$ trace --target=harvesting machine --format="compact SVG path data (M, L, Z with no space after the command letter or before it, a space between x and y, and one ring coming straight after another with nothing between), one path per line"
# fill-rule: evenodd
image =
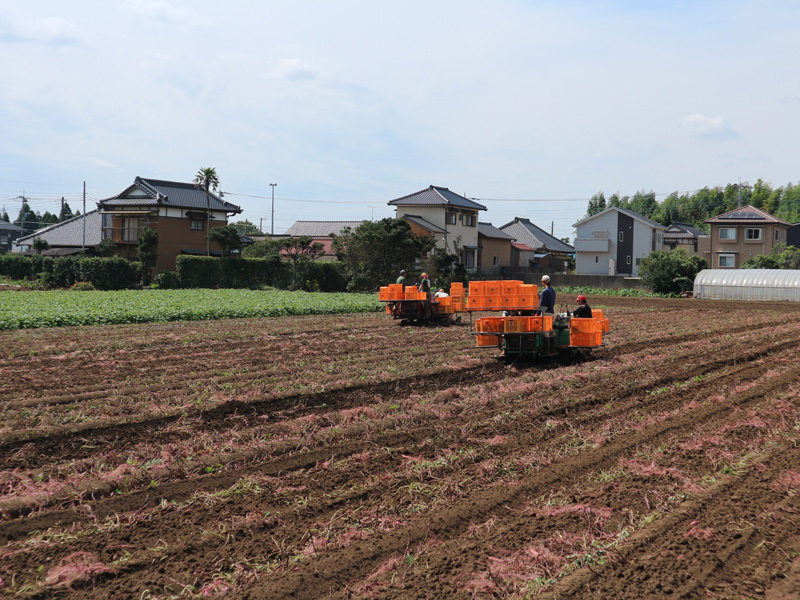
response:
M500 349L503 357L510 358L558 356L563 353L574 353L604 346L603 335L609 331L609 319L605 317L602 309L592 309L592 319L572 317L564 305L557 315L542 315L538 308L538 286L517 281L470 281L466 309L470 314L470 334L476 335L476 344L480 347ZM472 319L472 312L494 312L495 316Z
M462 321L458 313L464 311L466 302L463 284L454 281L451 286L449 296L441 297L430 297L424 292L418 292L416 286L404 286L400 284L394 284L380 288L379 300L386 303L386 313L399 320L401 325L420 324L448 325Z

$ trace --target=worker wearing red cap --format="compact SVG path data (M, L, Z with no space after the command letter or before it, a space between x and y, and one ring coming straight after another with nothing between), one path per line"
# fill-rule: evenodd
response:
M577 297L576 302L578 302L578 306L572 312L573 317L578 318L592 318L592 312L585 295L582 294Z

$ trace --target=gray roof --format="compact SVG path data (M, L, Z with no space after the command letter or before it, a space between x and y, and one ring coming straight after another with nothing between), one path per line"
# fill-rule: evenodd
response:
M690 239L702 237L711 237L689 224L677 222L674 222L664 230L664 238L686 239Z
M10 223L0 220L0 230L15 231L20 232L24 230L20 227L11 223Z
M425 189L387 202L390 205L398 206L417 205L446 205L477 210L488 210L485 206L451 191L447 188L432 185Z
M572 226L575 227L607 213L611 211L618 211L653 228L664 229L663 225L652 220L640 214L628 209L612 206L600 212L582 219Z
M16 241L17 245L31 245L34 239L39 238L45 240L52 247L74 247L79 248L83 245L84 225L85 221L85 247L93 247L102 241L102 215L96 211L90 211L83 215L71 218L65 221L42 228L29 235L21 237Z
M545 249L552 252L571 253L575 252L574 247L556 238L532 223L529 219L517 217L511 222L499 228L511 236L517 241L538 250Z
M418 215L404 214L402 218L415 224L426 229L432 233L447 233L447 230L440 227L434 224Z
M207 209L207 201L205 190L199 189L192 183L174 182L136 177L134 183L116 196L98 201L99 210L125 206L165 206L169 207ZM211 190L207 199L211 210L241 213L242 209L238 206L223 200ZM138 194L133 192L144 192Z
M738 208L705 220L704 223L748 222L757 221L766 222L790 226L791 224L751 205Z
M365 221L297 221L286 231L285 235L293 237L305 236L316 237L328 237L332 234L336 235L340 235L344 229L348 227L353 230Z
M515 238L507 233L495 227L490 223L478 222L478 235L486 237L503 239L514 240Z

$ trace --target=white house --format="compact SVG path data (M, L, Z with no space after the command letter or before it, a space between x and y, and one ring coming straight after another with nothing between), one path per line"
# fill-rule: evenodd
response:
M574 245L576 254L576 274L638 276L638 269L641 259L646 257L653 251L662 249L664 226L630 210L616 207L610 207L601 212L586 218L574 224L577 234Z

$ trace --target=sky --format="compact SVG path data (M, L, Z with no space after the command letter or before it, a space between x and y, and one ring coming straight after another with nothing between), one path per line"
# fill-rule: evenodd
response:
M261 2L196 0L0 0L0 205L15 219L24 194L34 211L57 213L63 196L74 210L82 210L84 181L88 208L132 184L135 177L191 182L199 168L215 167L226 199L244 209L234 220L247 220L280 234L298 220L361 220L395 216L389 201L435 184L485 204L479 220L501 226L520 215L560 238L574 239L573 224L585 215L589 198L596 193L632 195L639 190L654 191L660 201L670 193L762 179L776 187L800 181L797 147L800 133L800 3L788 1L620 0L591 1L483 0L266 0Z

